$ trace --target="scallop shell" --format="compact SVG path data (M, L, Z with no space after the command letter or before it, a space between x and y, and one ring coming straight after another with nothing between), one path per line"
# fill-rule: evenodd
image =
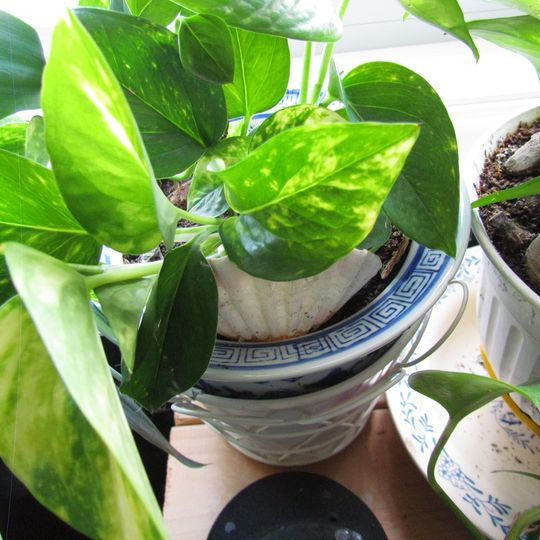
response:
M218 333L229 338L247 341L268 341L288 338L305 334L317 328L325 322L374 276L381 267L381 259L367 250L354 250L326 270L312 277L286 282L269 281L254 277L242 271L226 257L209 258L217 282L219 296Z

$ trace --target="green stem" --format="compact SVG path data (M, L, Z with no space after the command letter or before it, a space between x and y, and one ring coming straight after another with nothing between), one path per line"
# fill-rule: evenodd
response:
M85 277L86 284L89 289L95 289L103 285L143 278L150 275L154 275L158 273L162 265L163 261L157 261L146 263L119 265L111 266L106 268L103 273L96 275Z
M483 540L484 536L480 532L461 510L445 492L435 478L435 470L437 462L450 436L462 417L458 419L452 418L447 424L435 446L429 460L427 472L427 476L429 484L436 493L457 515L476 539Z
M250 114L246 114L243 121L242 125L241 136L244 137L246 136L248 131L249 125L252 115Z
M189 240L198 234L204 232L214 232L217 230L217 226L213 225L205 225L201 226L198 226L186 228L177 228L174 240L176 242L183 242Z
M197 163L198 162L196 162L183 171L178 174L171 177L170 180L177 181L182 181L192 176L194 170Z
M102 274L106 269L102 266L92 265L88 265L73 263L68 263L71 268L84 275L91 275Z
M540 507L536 506L525 511L520 514L514 522L511 529L505 538L505 540L518 540L527 527L540 520Z
M307 102L307 98L309 83L310 68L311 64L313 44L312 42L306 42L305 46L303 62L303 69L301 86L299 98L299 104L304 104Z
M188 212L188 211L178 208L176 208L177 214L178 212L179 217L183 218L191 222L197 223L205 225L220 225L223 220L219 218L214 218L202 216Z
M328 69L335 43L333 41L326 44L323 54L317 80L314 85L311 96L310 103L316 103L319 98L320 93L328 72ZM339 16L342 20L343 18L349 2L349 0L342 0L342 2L339 11Z

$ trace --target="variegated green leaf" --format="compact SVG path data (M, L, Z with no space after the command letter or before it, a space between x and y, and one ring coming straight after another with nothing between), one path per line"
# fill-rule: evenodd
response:
M158 179L174 175L186 169L200 157L207 146L211 146L221 138L225 130L227 121L224 95L220 86L207 83L189 73L183 68L179 56L176 35L162 27L140 18L121 13L87 8L76 10L76 14L96 42L123 88L141 133L155 173Z
M289 79L290 55L287 40L283 38L236 29L231 31L234 49L234 78L232 83L224 85L224 90L229 118L240 116L249 116L269 109L278 103L285 93Z
M348 105L361 120L389 122L416 122L421 124L420 135L409 157L384 206L386 212L391 221L409 237L431 248L440 249L454 257L456 248L455 239L458 223L459 201L459 177L457 145L454 129L443 103L433 88L421 77L412 71L400 65L384 62L374 62L359 66L351 71L343 80Z
M281 109L264 120L251 135L251 148L252 150L279 133L286 130L303 125L316 125L332 123L340 123L344 120L336 113L323 107L319 107L314 105L297 105Z
M213 148L209 149L205 155L196 165L188 194L188 210L198 215L216 217L226 212L229 208L225 198L222 180L215 173L215 172L231 165L248 155L250 140L242 137L231 137L222 141Z
M93 264L98 261L101 247L94 239L90 237L69 212L58 190L57 184L51 171L20 156L0 150L0 226L0 242L16 241L36 248L68 262L84 264ZM4 262L2 257L0 261L0 304L14 294Z
M256 32L276 35L288 38L312 41L337 41L342 35L342 24L335 11L331 0L252 0L248 2L241 0L173 0L178 4L184 6L197 13L206 13L220 17L228 24L232 26Z
M68 12L66 17L57 26L54 31L50 58L44 73L43 110L47 129L46 134L47 146L58 185L66 203L72 213L88 232L101 242L123 252L136 253L150 250L163 238L170 244L174 236L176 225L176 211L163 194L156 182L136 124L122 91L103 55L81 24L72 13Z
M469 33L462 10L457 0L399 0L406 10L420 19L433 25L452 35L467 45L473 53L476 60L480 57L475 44Z
M83 7L98 7L106 9L110 8L109 7L110 1L108 0L79 0L78 6Z
M46 167L49 163L49 158L46 147L45 138L45 129L43 117L39 116L34 116L29 123L26 131L25 152L26 158Z
M180 11L180 6L169 0L150 0L138 15L162 26L168 26L173 21Z
M111 377L89 304L89 295L83 278L59 261L23 245L7 243L5 254L13 280L30 315L23 310L17 297L3 306L1 313L3 338L0 347L0 375L3 391L0 397L0 416L2 423L0 442L2 457L39 500L75 528L94 538L165 538L165 533L160 512L134 444ZM111 508L121 508L122 512L111 512ZM34 407L37 397L41 406Z
M157 281L148 300L138 336L135 361L131 377L122 384L121 391L133 397L145 407L153 411L178 393L184 391L197 382L207 368L214 345L217 326L217 288L211 268L201 252L201 235L190 242L172 250L166 256Z
M19 110L39 108L42 70L45 64L44 56L38 35L34 29L22 21L7 13L0 11L0 119Z
M0 149L19 155L23 155L25 150L26 131L28 124L25 122L18 122L14 123L8 123L0 125Z
M95 292L99 300L102 309L113 331L122 354L122 369L126 368L130 374L133 369L135 354L135 349L139 324L142 317L143 310L155 280L150 278L133 281L114 283L96 288Z
M231 34L226 24L219 18L209 15L196 15L182 20L179 32L179 44L180 56L183 66L193 74L211 83L219 84L232 83L234 74L234 54Z
M540 19L530 16L513 17L471 21L467 25L472 34L479 37L490 41L500 46L523 55L531 61L540 77Z
M413 124L336 123L316 126L301 126L278 134L257 148L242 161L218 173L226 187L226 197L229 204L241 216L228 219L220 228L220 234L229 257L245 271L255 276L273 280L291 280L310 276L322 271L351 250L364 239L374 225L382 205L418 135L419 127Z

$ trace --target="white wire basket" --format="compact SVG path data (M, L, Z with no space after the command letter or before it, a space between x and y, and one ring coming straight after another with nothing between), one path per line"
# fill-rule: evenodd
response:
M364 427L379 396L404 377L404 368L417 363L426 358L444 342L461 317L467 298L467 287L459 282L463 289L463 304L452 325L428 351L410 361L426 328L430 313L406 331L381 358L364 371L338 384L312 393L277 399L260 399L256 400L227 398L208 394L195 388L175 398L172 407L175 412L199 418L241 452L252 458L265 463L276 465L299 466L323 460L337 453L351 443Z

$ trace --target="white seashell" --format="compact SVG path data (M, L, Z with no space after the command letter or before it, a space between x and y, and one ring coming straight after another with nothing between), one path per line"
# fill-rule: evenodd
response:
M287 338L305 334L319 327L335 313L359 290L374 276L381 267L381 259L367 250L354 250L326 270L312 277L286 282L269 281L254 277L242 271L226 257L209 258L217 282L219 296L218 333L226 337L248 341L267 341Z

